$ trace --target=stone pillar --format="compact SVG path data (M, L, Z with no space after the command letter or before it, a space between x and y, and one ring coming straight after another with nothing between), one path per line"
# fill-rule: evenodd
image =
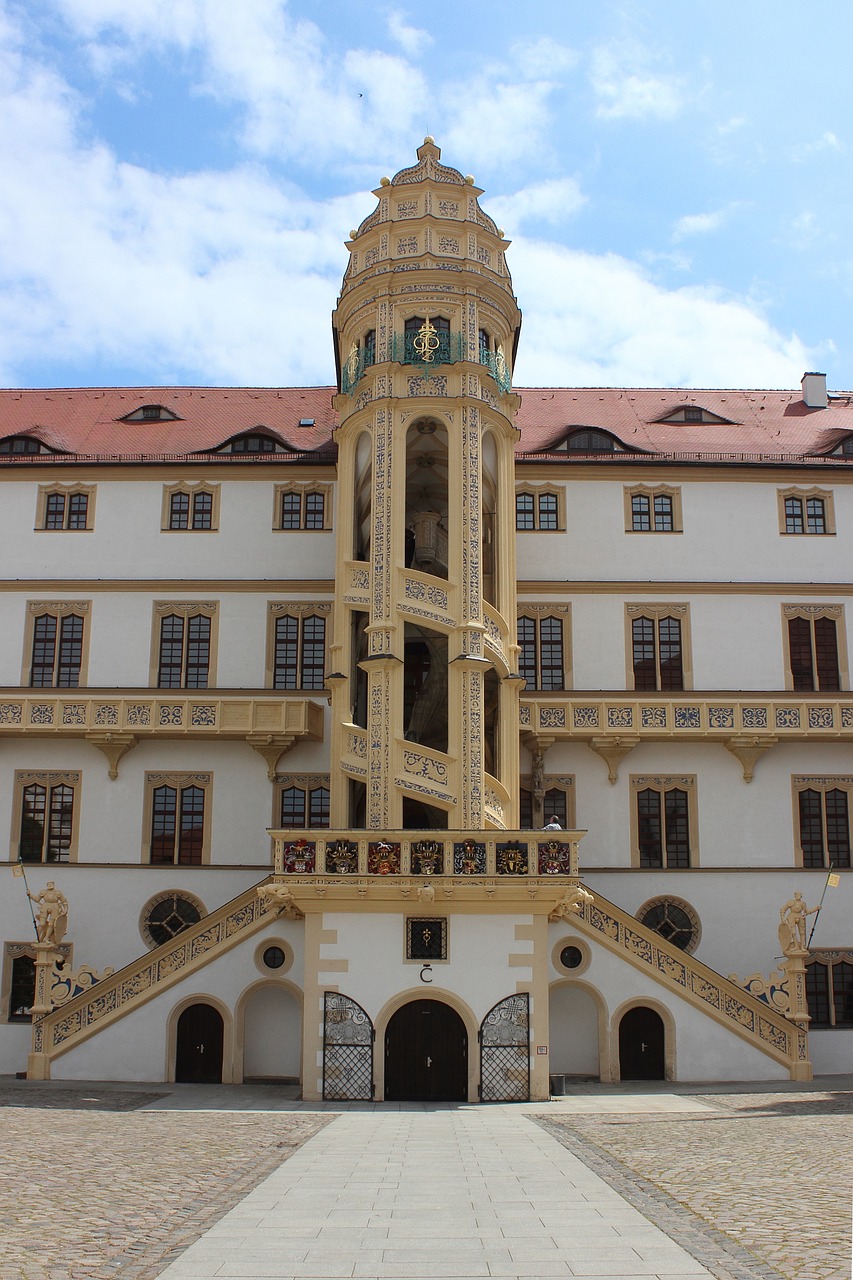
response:
M50 1080L50 1057L45 1051L42 1020L52 1009L51 991L56 974L56 963L64 958L53 942L36 942L33 946L35 953L35 987L34 1002L31 1009L32 1017L32 1050L28 1056L27 1069L27 1078L31 1080Z
M786 951L785 957L780 966L786 975L789 999L788 1019L796 1026L796 1058L791 1068L791 1079L809 1081L813 1079L813 1067L809 1058L808 1039L808 1028L810 1021L807 1005L805 978L805 962L810 954L807 949L793 946Z

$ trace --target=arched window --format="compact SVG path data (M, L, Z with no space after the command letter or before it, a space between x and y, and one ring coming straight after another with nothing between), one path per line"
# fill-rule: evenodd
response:
M569 452L578 453L601 453L618 451L620 447L612 436L601 431L589 428L583 428L572 432L566 439L564 448Z

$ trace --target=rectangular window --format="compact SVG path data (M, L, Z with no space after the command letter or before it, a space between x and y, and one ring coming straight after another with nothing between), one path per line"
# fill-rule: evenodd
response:
M641 616L632 619L632 645L634 688L638 690L678 691L684 689L681 625L679 619L670 616L650 617Z
M371 367L375 364L376 348L376 334L375 330L370 330L365 333L363 344L363 363L364 367Z
M788 616L788 651L792 688L796 691L839 691L841 687L837 617L810 613L805 616L794 614Z
M681 869L696 865L695 796L695 779L691 777L657 779L638 777L631 779L635 808L632 815L633 833L633 863L642 868Z
M563 628L562 618L550 616L535 618L523 615L518 618L519 672L525 679L525 688L544 691L559 690L565 687Z
M689 867L688 793L676 788L665 792L647 788L637 794L640 865L644 867Z
M834 522L833 495L829 490L792 489L778 492L780 532L790 535L823 535L835 533Z
M796 778L795 787L799 850L803 866L812 868L833 867L847 868L851 866L850 808L853 795L853 778L825 779Z
M325 647L325 617L311 614L303 616L286 614L274 618L273 687L277 689L324 689Z
M94 486L68 485L53 484L39 487L39 494L37 508L36 529L56 531L64 530L77 531L90 529L95 490Z
M14 819L12 857L27 863L67 862L71 859L76 837L75 791L79 783L79 773L16 773L16 815Z
M650 488L646 486L624 490L625 526L627 532L645 532L668 533L681 531L681 492L679 488Z
M822 951L816 958L806 963L806 990L809 1013L812 1027L853 1027L853 952Z
M206 614L184 614L170 613L160 619L159 657L157 676L157 688L170 688L204 689L208 687L211 656L211 634L212 618Z
M285 531L322 531L330 528L328 517L330 513L331 491L330 487L325 485L310 487L298 485L296 486L276 486L276 511L274 529Z
M516 492L516 529L520 531L538 530L543 531L556 531L565 527L563 508L563 500L560 493L536 489Z
M149 859L152 865L199 866L205 861L205 811L206 789L194 781L183 783L178 780L151 786L151 817Z
M213 531L218 529L219 503L219 486L200 482L196 484L177 484L164 488L161 529L171 531Z
M280 795L280 827L286 829L327 829L329 825L330 790L325 782L300 779L282 787Z
M424 961L447 960L447 920L442 918L436 919L419 918L407 918L406 925L407 959Z
M83 647L84 621L82 616L75 614L65 614L58 617L48 612L34 617L30 680L30 687L46 687L75 688L79 686Z

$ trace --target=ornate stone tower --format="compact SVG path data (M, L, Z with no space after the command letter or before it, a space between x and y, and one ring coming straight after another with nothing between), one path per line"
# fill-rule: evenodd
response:
M415 165L381 181L377 207L347 241L350 258L333 321L339 372L337 571L339 585L330 662L333 716L331 825L391 829L449 828L463 830L516 827L518 820L518 700L513 446L518 399L511 391L512 363L521 320L504 257L509 242L479 206L474 180L440 163L440 149L427 137Z

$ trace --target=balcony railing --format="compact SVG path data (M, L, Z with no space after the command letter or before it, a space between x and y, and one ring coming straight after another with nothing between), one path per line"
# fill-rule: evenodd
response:
M390 360L403 364L417 366L426 370L467 359L467 347L462 334L433 330L425 336L422 330L415 333L399 334L392 336Z
M460 832L456 831L406 831L316 830L271 830L275 843L275 870L277 874L336 876L472 878L476 877L554 877L578 875L578 842L586 832L578 830Z
M511 388L511 375L509 367L501 351L493 352L485 348L480 348L480 363L489 369L501 393L507 393Z

